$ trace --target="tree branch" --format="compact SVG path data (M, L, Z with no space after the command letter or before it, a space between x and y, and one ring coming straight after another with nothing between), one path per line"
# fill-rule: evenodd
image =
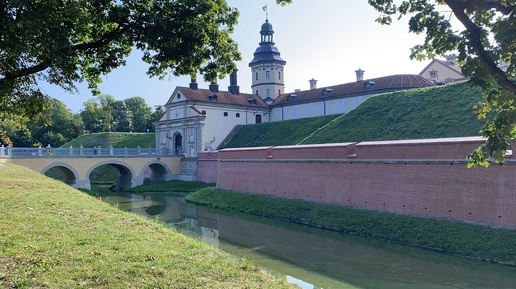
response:
M503 4L498 1L493 1L475 0L472 0L468 1L468 6L474 6L481 7L487 10L490 9L494 9L504 15L508 15L516 9L516 5L507 6Z
M489 56L482 44L481 35L482 35L481 30L469 17L464 11L466 7L464 5L471 5L468 2L459 0L444 0L452 10L459 21L464 25L470 36L469 38L471 46L483 63L489 73L496 79L499 84L513 93L516 94L516 84L509 80L506 75Z

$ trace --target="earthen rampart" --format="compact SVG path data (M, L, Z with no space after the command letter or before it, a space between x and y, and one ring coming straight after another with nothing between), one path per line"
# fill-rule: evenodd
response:
M466 155L484 142L480 137L462 138L351 143L297 146L269 147L222 150L218 152L218 160L214 163L212 153L209 161L204 153L199 155L198 179L215 179L218 188L222 189L349 206L371 210L418 216L477 223L495 227L516 228L516 164L510 159L503 165L492 165L488 168L467 168Z

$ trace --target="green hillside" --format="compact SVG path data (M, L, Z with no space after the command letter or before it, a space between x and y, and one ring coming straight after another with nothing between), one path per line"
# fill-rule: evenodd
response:
M271 145L275 146L295 144L299 143L312 134L313 132L322 127L341 115L329 115L320 117L291 120L269 123L265 123L243 126L226 146L226 148L249 147L267 145Z
M122 148L126 147L131 148L135 148L139 146L143 148L149 148L147 147L155 148L155 133L132 133L110 132L105 132L103 133L97 133L81 135L81 136L61 146L61 147L66 148L71 146L76 148L82 146L86 148L91 148L97 146L104 147L108 147L111 145L116 148Z
M482 99L479 88L471 87L468 83L463 82L437 87L387 93L369 98L357 108L346 114L302 119L279 122L265 123L257 125L248 125L242 128L226 146L226 148L279 145L330 143L357 141L413 139L451 137L480 135L479 131L483 124L473 113L473 106Z

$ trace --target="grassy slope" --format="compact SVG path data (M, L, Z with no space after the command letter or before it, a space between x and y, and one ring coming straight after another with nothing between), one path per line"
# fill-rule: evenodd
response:
M136 148L138 145L143 148L149 148L147 147L155 148L155 133L132 133L110 132L103 133L96 133L83 135L61 146L61 147L66 148L71 147L80 147L81 145L84 147L91 148L95 146L105 147L109 147L111 145L116 148L122 148L126 147L131 148Z
M218 250L196 241L137 215L120 211L62 183L45 177L23 167L7 164L0 167L0 263L0 288L295 288L282 280L276 280L246 261L233 258Z
M213 188L205 188L188 195L186 200L197 205L228 212L235 212L250 216L262 216L270 219L291 222L308 226L327 229L407 245L470 258L499 262L514 266L516 265L516 230L495 229L471 224L432 219L404 216L303 201L225 191Z
M410 139L451 137L480 135L479 131L483 124L473 113L473 105L482 99L479 89L470 87L467 83L457 83L439 87L402 91L380 95L370 98L355 109L346 114L286 121L244 126L225 147L247 147L258 146L329 143L356 141Z
M300 142L318 129L337 117L339 115L332 115L319 117L290 120L286 121L243 126L233 139L226 145L226 148L249 147L267 145L277 146L284 145L296 144Z

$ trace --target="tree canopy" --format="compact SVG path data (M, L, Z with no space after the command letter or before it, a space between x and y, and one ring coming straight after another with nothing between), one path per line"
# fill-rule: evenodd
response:
M395 19L401 19L408 16L408 28L410 32L425 35L424 43L416 45L411 49L411 58L420 60L444 55L448 52L458 52L458 63L462 70L463 75L470 78L470 82L482 88L485 100L476 105L474 109L480 119L489 116L481 132L486 139L486 143L473 152L469 157L472 165L478 164L487 166L489 159L493 158L497 162L503 162L507 150L511 145L511 139L516 136L516 54L516 0L406 0L402 1L386 0L368 0L369 4L380 13L377 22L388 25ZM277 0L277 3L284 5L292 2L292 0ZM454 26L454 21L461 24Z
M176 75L195 75L198 70L208 82L223 77L235 68L234 62L241 59L236 43L230 38L239 14L237 10L228 6L225 0L46 0L42 1L26 0L0 0L0 112L22 115L35 116L49 105L49 97L42 92L38 84L44 82L59 86L68 91L75 92L75 82L85 81L95 94L99 94L98 85L101 81L101 76L124 64L133 47L143 51L143 61L149 64L148 75L162 78L169 73Z

